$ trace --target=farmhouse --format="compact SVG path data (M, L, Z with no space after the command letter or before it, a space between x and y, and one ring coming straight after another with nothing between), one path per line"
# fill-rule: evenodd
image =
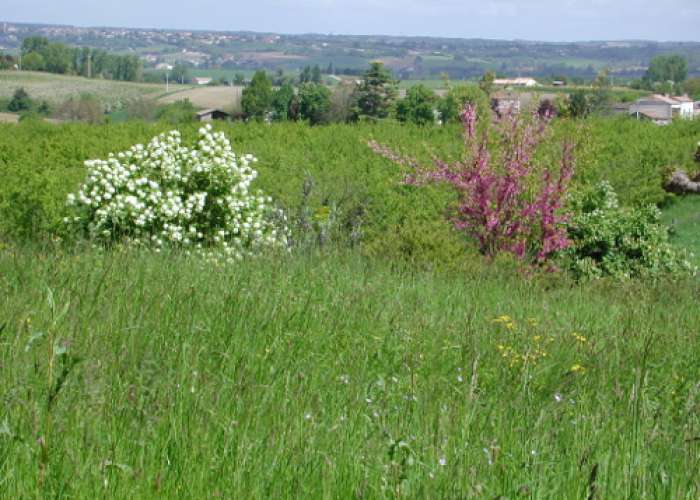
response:
M518 77L513 79L494 79L493 84L497 86L508 87L533 87L539 85L535 79L531 78Z
M198 85L207 85L211 83L212 82L212 78L208 77L196 77L192 80Z
M229 114L223 111L216 109L207 109L196 113L196 117L198 121L205 122L216 120L227 120L230 116Z
M675 118L690 119L694 117L694 104L693 100L686 96L681 96L673 97L659 94L655 94L650 96L638 99L635 103L630 106L629 114L634 116L638 119L647 119L659 124L668 124Z
M524 110L531 109L537 109L540 105L546 101L553 103L557 100L557 95L544 93L543 94L528 92L512 92L500 91L494 92L491 96L491 107L497 115L501 116L512 113L517 114Z

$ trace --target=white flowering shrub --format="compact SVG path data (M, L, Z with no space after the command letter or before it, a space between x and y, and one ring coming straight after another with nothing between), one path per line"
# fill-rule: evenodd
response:
M75 213L65 222L76 225L91 237L105 242L126 241L159 249L169 246L191 249L214 258L239 259L264 248L287 247L288 235L286 220L282 212L273 208L271 198L263 196L261 192L251 193L249 187L258 174L250 165L257 161L252 155L238 156L233 152L229 141L222 132L212 132L211 125L199 129L199 139L190 147L183 145L178 130L154 137L146 147L139 144L124 152L112 154L105 160L92 160L85 162L88 172L87 179L77 192L67 197Z

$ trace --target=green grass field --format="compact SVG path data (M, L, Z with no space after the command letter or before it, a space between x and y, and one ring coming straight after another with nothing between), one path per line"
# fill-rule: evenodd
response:
M343 252L263 258L216 270L180 256L84 250L73 252L4 247L0 261L0 393L4 402L0 415L0 490L8 497L115 498L468 498L697 498L700 493L700 409L697 307L698 283L600 283L579 287L565 281L529 280L495 264L455 274L421 272Z
M672 228L672 241L678 245L689 249L693 252L699 265L700 265L700 196L694 196L690 195L677 201L663 211L663 222Z
M97 79L88 79L83 77L58 75L49 73L33 72L0 71L0 98L11 98L17 88L22 87L28 92L32 99L39 101L45 100L54 105L62 103L69 98L85 94L95 95L107 105L113 105L144 97L151 98L157 98L166 95L165 85L125 82ZM182 90L190 87L171 84L170 92Z

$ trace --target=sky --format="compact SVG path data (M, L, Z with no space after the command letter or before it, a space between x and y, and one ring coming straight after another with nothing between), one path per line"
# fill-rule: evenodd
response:
M513 39L561 41L642 39L664 41L700 41L700 0L387 0L100 0L2 0L1 21L94 26L238 31L243 30L282 33L365 34L436 36L467 38Z

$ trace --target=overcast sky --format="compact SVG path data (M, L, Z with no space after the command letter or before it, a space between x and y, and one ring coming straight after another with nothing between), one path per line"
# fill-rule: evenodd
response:
M388 0L75 0L2 0L0 19L6 21L95 26L144 27L194 29L270 31L284 33L310 33L416 35L482 38L544 40L553 41L638 39L700 41L700 0Z

